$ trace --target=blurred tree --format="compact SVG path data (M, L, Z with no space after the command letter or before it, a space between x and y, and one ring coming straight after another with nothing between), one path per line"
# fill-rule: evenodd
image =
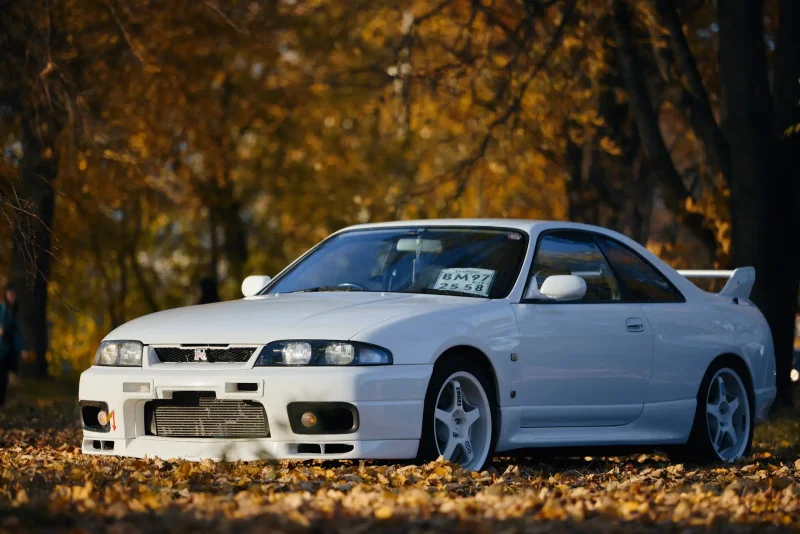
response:
M744 127L728 120L733 108L756 104L727 90L729 67L718 70L723 34L715 29L721 18L712 2L531 0L346 1L342 0L161 2L157 1L0 0L0 41L6 53L0 63L11 75L0 81L2 226L0 236L10 242L11 223L16 229L16 277L34 264L27 319L44 363L46 316L52 324L52 371L87 366L98 340L110 329L142 313L196 302L198 282L209 276L222 298L236 296L242 277L255 270L272 274L334 229L353 223L396 218L478 216L572 219L609 226L647 244L672 262L687 265L739 262L747 217L730 217L728 206L741 211L743 167L733 162L756 149L735 153L733 135ZM772 149L792 154L796 119L780 121L796 112L796 49L787 29L798 14L791 0L780 3L780 32L770 11L760 38L776 44L774 106Z
M614 13L612 21L613 32L619 51L620 70L625 83L634 113L638 131L643 143L643 149L647 159L653 167L666 205L693 233L708 249L716 252L716 238L713 225L702 212L685 210L692 198L692 193L686 186L683 177L675 165L672 156L661 132L658 111L655 109L646 78L646 72L642 64L635 46L633 21L630 8L626 0L615 0L613 5Z
M789 36L800 15L796 2L781 2L778 16L780 24L775 51L775 99L781 108L777 114L770 89L765 29L765 14L761 0L717 3L722 100L724 104L724 122L721 127L711 108L711 100L686 37L676 1L670 0L653 0L655 11L668 35L676 72L680 79L684 112L704 149L706 159L730 188L732 236L730 263L734 266L754 265L759 276L752 297L769 322L774 337L778 374L779 404L792 405L790 373L793 356L793 334L799 277L796 247L788 246L780 229L790 232L797 228L796 214L799 207L797 179L791 180L793 168L785 153L796 141L793 136L799 102L797 84L800 67L797 39ZM672 169L672 161L659 138L658 123L647 104L650 100L644 97L638 107L642 132L650 128L653 154L659 154L661 169ZM622 50L632 42L624 30L629 20L628 0L614 0L617 39ZM646 92L645 83L632 77L642 70L634 66L629 71L628 88L632 95ZM676 175L670 180L681 194L682 181Z
M792 386L789 375L793 359L794 321L800 277L797 247L788 243L783 232L796 233L800 200L797 174L789 151L796 147L800 123L798 119L800 71L800 56L794 28L800 21L800 9L794 1L780 1L779 28L775 52L775 100L770 91L767 54L763 26L764 12L761 0L743 3L719 3L720 51L726 114L725 130L731 144L731 209L733 228L733 260L736 265L755 265L759 278L751 298L762 311L770 325L774 337L778 377L778 403L792 406Z
M565 156L564 168L569 177L567 184L569 213L569 220L599 225L615 229L642 243L648 243L654 194L653 189L654 184L644 158L640 141L634 122L630 102L624 88L624 82L615 68L617 48L611 45L610 36L605 45L608 68L599 79L586 80L586 84L595 84L596 102L598 117L602 122L594 131L588 131L576 125L577 130L571 130Z
M69 81L71 74L61 63L67 37L62 25L65 15L62 4L45 2L0 2L0 32L3 48L2 68L7 74L2 89L2 103L18 116L18 137L23 148L23 155L19 165L17 184L13 188L16 211L13 223L11 278L21 288L20 325L28 348L36 352L36 374L47 377L46 355L48 343L46 315L52 255L52 238L50 230L53 220L55 201L54 183L58 175L59 161L59 136L74 112L73 97Z

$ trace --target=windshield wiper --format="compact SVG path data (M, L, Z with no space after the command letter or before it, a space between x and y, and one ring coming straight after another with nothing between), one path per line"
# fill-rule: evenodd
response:
M485 298L489 298L483 296L468 292L464 291L429 288L423 288L413 291L409 291L406 293L432 294L454 296L463 296Z
M353 286L320 286L318 287L310 288L289 292L290 293L317 292L340 292L357 291L365 291L359 287Z

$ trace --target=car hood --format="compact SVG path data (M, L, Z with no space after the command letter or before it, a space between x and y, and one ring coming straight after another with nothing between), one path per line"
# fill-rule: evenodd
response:
M350 339L362 330L386 320L403 315L470 306L487 300L469 297L365 292L333 292L329 293L304 293L258 296L240 300L179 308L155 313L130 321L111 332L105 340L137 340L147 344L251 344L258 345L281 339Z

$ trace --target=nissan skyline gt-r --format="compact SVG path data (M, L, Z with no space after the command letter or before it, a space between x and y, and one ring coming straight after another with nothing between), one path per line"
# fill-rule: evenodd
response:
M478 219L410 221L352 226L336 232L289 265L273 279L252 275L241 284L245 299L163 311L133 320L109 333L97 351L93 366L81 375L79 395L85 454L195 459L410 459L426 461L441 457L478 471L498 452L541 448L595 446L659 447L687 461L732 462L750 451L754 425L764 419L776 395L772 337L764 317L748 298L756 277L754 270L678 272L631 239L601 227L560 222ZM719 293L703 292L688 277L728 277Z

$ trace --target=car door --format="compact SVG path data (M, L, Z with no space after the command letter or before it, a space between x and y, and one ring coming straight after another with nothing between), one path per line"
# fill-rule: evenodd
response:
M697 389L697 383L692 372L701 358L703 344L696 344L696 336L701 337L706 333L707 310L685 304L685 298L663 273L632 249L611 237L598 235L596 239L624 289L626 299L640 304L654 336L654 365L646 402L655 402L688 399L694 399Z
M592 233L572 230L558 230L544 233L539 239L530 271L526 298L513 306L518 323L520 342L518 353L521 391L517 391L522 407L520 422L521 427L547 427L554 426L577 427L624 425L636 420L641 413L648 389L653 363L653 335L639 303L624 301L623 290ZM583 277L588 288L585 296L578 301L560 302L533 297L546 277L559 274L571 274Z

